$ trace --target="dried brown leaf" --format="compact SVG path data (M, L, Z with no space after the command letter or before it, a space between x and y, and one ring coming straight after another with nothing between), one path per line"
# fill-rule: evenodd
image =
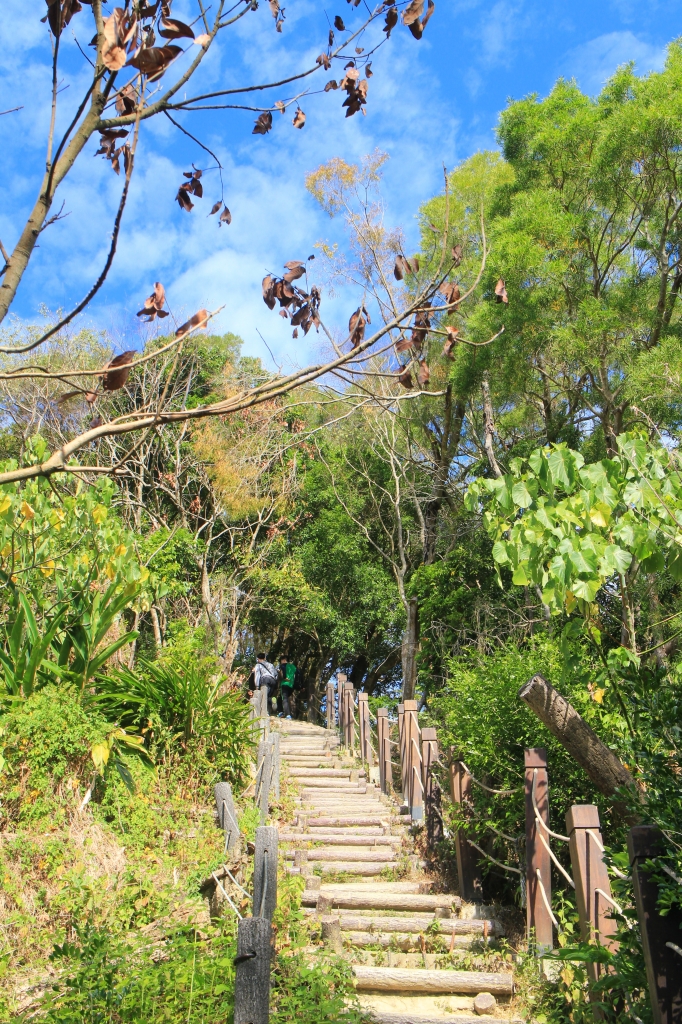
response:
M412 0L405 9L402 16L403 23L407 26L420 19L424 10L425 0Z
M327 92L331 90L335 90L339 88L339 86L336 80L329 80L326 84L323 91Z
M276 298L274 294L274 287L275 280L270 274L263 279L262 286L262 295L264 301L270 310L274 309L276 302Z
M130 371L129 365L132 361L135 354L135 351L126 351L117 356L108 363L108 372L104 374L102 382L103 389L107 391L114 391L119 389L124 386L128 379Z
M147 76L150 82L162 76L174 59L182 52L180 47L175 45L167 45L162 47L146 47L139 50L129 63Z
M459 330L451 326L447 326L446 329L448 336L445 341L443 346L442 355L451 359L453 358L452 351L458 341Z
M194 33L190 26L176 19L166 17L162 17L160 21L158 30L160 36L169 39L188 38L193 40L195 37Z
M508 297L506 289L505 280L500 277L495 287L496 302L508 304Z
M391 7L386 14L385 24L383 30L389 39L391 32L398 22L398 11L393 7Z
M218 212L223 202L219 201L212 206L212 207L210 212L208 216L211 216Z
M229 226L232 220L232 216L229 208L225 205L224 209L219 219L219 224L225 223Z
M428 365L424 360L419 363L419 368L417 377L417 381L420 387L424 387L429 382L430 376L430 371Z
M397 378L399 382L405 389L409 390L413 388L413 382L411 372L408 365L407 367L403 367Z
M269 111L265 111L259 115L255 123L252 134L265 134L272 129L272 113Z
M316 59L316 63L321 66L323 66L328 71L331 67L331 62L328 55L325 53L321 53Z
M299 108L297 108L293 121L293 126L298 129L302 129L304 127L306 120L306 116L304 112Z
M209 316L209 312L205 309L201 309L196 313L186 322L179 327L175 333L176 338L182 338L195 328L204 329L206 328Z
M455 268L461 264L462 256L462 247L459 243L452 247L452 254Z
M346 30L345 25L341 17L338 14L334 19L334 26L337 31L343 32Z

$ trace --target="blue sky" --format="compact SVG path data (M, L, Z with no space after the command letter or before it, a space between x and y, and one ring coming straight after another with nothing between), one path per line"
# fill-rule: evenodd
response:
M330 220L305 192L304 175L332 156L354 161L377 148L389 153L384 189L387 221L400 226L415 245L417 207L441 187L443 163L450 168L476 151L495 147L494 124L508 99L547 93L558 76L575 77L584 90L594 95L618 65L634 59L640 74L662 66L666 43L682 31L682 2L600 0L596 2L436 0L436 11L419 43L400 25L374 60L366 115L343 119L339 92L302 98L308 121L300 132L291 127L291 115L276 117L274 130L266 137L251 135L254 114L226 110L177 117L220 156L233 223L222 228L206 215L219 190L215 171L204 175L206 198L187 216L173 200L184 169L207 165L207 156L163 118L145 126L116 262L105 286L80 323L109 332L116 349L138 347L144 335L135 314L157 279L164 283L173 313L180 319L202 307L226 306L217 327L241 334L247 352L271 360L258 332L262 332L280 364L296 365L316 356L316 336L294 342L284 321L266 309L260 295L261 278L290 258L305 258L319 239L338 239L340 226ZM42 0L4 0L0 57L0 111L23 103L24 110L0 118L0 164L6 195L0 211L0 240L11 249L35 199L44 165L44 142L49 109L49 49ZM22 323L39 321L41 307L69 309L85 294L104 261L121 183L90 144L80 157L58 200L67 216L46 231L13 310ZM286 0L284 31L277 34L266 2L247 16L207 61L197 91L280 76L306 65L324 48L329 20L340 13L349 28L360 23L361 14L342 0L325 7L314 0ZM87 66L76 46L74 34L86 51L93 28L86 6L63 36L64 61L59 120L65 123L87 80ZM323 305L324 319L332 326L345 324L358 298L343 292ZM182 18L194 10L193 0L174 0L173 15ZM273 99L293 94L281 89Z

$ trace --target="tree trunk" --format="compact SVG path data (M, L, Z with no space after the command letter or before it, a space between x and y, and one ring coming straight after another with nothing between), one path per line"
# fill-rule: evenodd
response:
M156 647L160 651L162 644L162 636L158 614L156 607L152 606L150 610Z
M410 597L407 613L407 623L402 648L403 690L403 701L414 699L417 675L416 658L419 639L418 603L417 597Z
M635 785L631 775L618 758L599 738L573 707L540 675L536 675L518 691L518 695L581 766L599 791L611 797L619 787Z

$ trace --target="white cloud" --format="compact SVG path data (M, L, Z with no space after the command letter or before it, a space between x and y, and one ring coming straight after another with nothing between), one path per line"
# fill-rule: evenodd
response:
M662 69L665 59L665 48L653 45L637 37L630 31L616 31L599 36L566 53L562 63L568 77L575 77L582 89L590 95L599 93L607 80L616 71L618 66L634 60L639 75Z

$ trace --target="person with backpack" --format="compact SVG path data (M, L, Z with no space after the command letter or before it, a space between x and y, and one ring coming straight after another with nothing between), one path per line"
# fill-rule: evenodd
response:
M292 719L292 694L294 689L296 676L296 666L283 655L280 659L280 672L281 692L283 711L283 715L288 719Z
M272 664L267 661L264 653L259 653L253 670L254 684L255 689L259 689L263 687L267 688L267 700L268 712L272 715L276 715L276 710L273 704L274 697L278 683L278 676L276 668Z

